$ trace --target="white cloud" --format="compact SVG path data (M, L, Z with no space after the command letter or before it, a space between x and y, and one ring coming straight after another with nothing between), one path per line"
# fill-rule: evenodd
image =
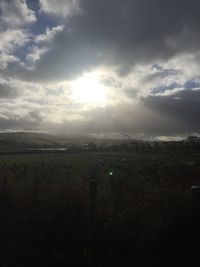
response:
M14 29L10 30L2 31L0 33L0 52L3 53L7 54L12 53L18 48L22 46L29 41L30 41L30 35L27 31L20 29Z
M26 44L31 41L32 34L26 29L24 29L25 26L36 21L36 17L34 12L28 8L27 4L25 0L11 0L13 1L2 0L0 3L0 11L1 15L0 20L0 69L2 70L7 69L8 63L12 63L16 62L22 65L23 63L20 59L16 54L16 51L21 48Z
M64 28L64 26L63 25L59 25L50 29L51 28L47 28L44 34L33 36L32 41L36 44L29 48L29 52L26 56L27 62L28 60L29 69L31 69L34 67L34 63L40 59L42 55L48 51L49 51L50 48L49 47L51 43L59 32L61 32Z
M55 27L54 27L50 29L51 28L47 28L45 33L40 35L36 36L35 41L36 43L45 42L50 42L54 39L57 34L57 33L61 32L64 28L64 26L63 25L59 25Z
M0 69L4 69L6 68L8 63L11 62L16 62L20 61L14 54L14 53L18 48L22 47L27 43L30 41L30 35L27 31L20 29L13 29L11 30L1 31L0 34Z
M1 15L1 19L7 26L14 27L23 26L27 24L32 23L36 21L36 17L34 12L28 8L27 4L25 0L16 0L8 1L4 0L0 3Z
M33 46L31 52L32 53L27 54L26 58L30 63L34 63L36 61L40 59L41 55L48 51L48 48L46 47L38 48L37 46Z
M39 0L41 9L44 12L52 14L52 15L65 17L77 12L79 9L78 0Z
M7 67L8 63L13 62L18 62L19 60L18 58L13 55L4 54L0 54L0 70L3 70Z

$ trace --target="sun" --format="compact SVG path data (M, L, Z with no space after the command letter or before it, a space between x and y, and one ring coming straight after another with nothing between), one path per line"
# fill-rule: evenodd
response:
M91 74L86 74L82 77L76 81L72 82L72 98L77 102L95 104L102 104L106 102L106 90L105 86L101 83L99 76L95 73L89 73Z

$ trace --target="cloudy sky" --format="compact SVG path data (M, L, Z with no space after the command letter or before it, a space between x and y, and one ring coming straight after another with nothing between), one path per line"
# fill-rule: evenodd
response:
M99 136L115 136L121 133L128 133L135 137L141 137L146 138L167 136L172 137L183 136L196 131L200 131L200 20L199 12L200 8L199 0L189 1L185 0L76 0L0 0L0 131L40 131L63 134L81 134Z

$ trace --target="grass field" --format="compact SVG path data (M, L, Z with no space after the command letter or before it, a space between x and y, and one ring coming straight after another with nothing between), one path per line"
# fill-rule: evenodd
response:
M0 155L0 209L0 256L1 266L126 266L197 266L191 239L192 218L191 186L200 184L200 154L196 153L147 153L122 153L100 152L98 153L62 153L11 155Z

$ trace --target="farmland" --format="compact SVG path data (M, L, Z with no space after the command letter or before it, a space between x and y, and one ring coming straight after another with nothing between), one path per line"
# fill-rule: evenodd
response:
M1 209L0 218L0 244L1 266L137 266L195 266L194 250L191 239L192 217L191 186L200 184L200 154L192 152L188 153L158 153L114 152L53 153L15 154L0 155L0 205Z

